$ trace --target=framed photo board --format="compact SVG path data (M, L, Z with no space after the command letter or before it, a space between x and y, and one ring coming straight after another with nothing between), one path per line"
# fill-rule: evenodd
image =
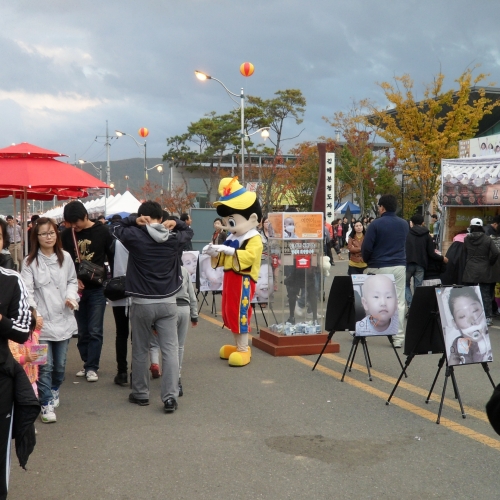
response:
M436 288L436 294L442 326L447 359L449 366L487 362L493 361L491 345L482 299L479 286L464 286L460 287L446 287Z
M370 275L360 274L351 276L354 290L355 299L358 303L356 309L359 309L359 301L364 311L364 317L356 321L355 330L355 336L381 336L396 335L398 332L399 321L398 314L398 304L394 276L390 274L380 274Z
M187 270L190 276L191 283L196 283L196 277L198 265L199 251L189 250L191 251L184 251L182 255L182 264Z

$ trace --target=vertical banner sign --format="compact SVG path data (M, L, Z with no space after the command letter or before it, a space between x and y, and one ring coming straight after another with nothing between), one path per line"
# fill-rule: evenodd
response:
M334 204L334 186L335 164L335 153L326 153L326 164L325 187L325 219L329 221L333 220L335 207Z

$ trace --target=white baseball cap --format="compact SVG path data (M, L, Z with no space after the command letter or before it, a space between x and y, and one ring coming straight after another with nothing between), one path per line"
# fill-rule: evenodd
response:
M470 222L470 226L483 226L483 221L481 219L477 218L472 218Z

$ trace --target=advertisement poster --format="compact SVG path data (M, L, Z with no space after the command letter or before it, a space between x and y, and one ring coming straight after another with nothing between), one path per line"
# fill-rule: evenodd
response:
M442 204L445 206L477 206L500 205L500 156L497 157L470 158L442 160Z
M283 213L270 213L268 216L269 224L268 228L269 236L272 238L276 238L281 239L283 236Z
M360 309L360 304L364 311L365 317L361 320L356 322L355 331L355 336L385 336L397 334L399 325L397 296L394 276L391 274L385 274L365 275L351 275L353 285L356 305L356 309Z
M324 224L322 212L283 212L281 213L272 213L268 216L271 228L270 231L270 236L279 239L323 239L323 226Z
M189 250L191 251L184 251L182 255L182 266L186 268L190 276L191 283L196 283L196 276L198 260L199 255L200 251Z
M462 287L452 287L436 288L436 293L446 349L446 354L449 365L457 365L489 362L493 360L491 345L479 286L466 286Z
M200 287L199 291L222 291L223 287L223 267L213 269L211 265L211 260L210 256L202 253L199 257Z
M273 275L267 260L263 260L260 269L255 289L255 293L251 303L268 303L273 301Z
M500 134L499 134L459 141L459 158L468 158L490 156L500 155Z

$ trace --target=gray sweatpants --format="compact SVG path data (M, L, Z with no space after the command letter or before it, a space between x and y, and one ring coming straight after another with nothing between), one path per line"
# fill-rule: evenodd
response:
M153 326L158 335L158 341L162 355L161 399L164 403L169 397L178 398L178 385L179 369L177 323L177 305L173 303L162 303L142 304L132 303L130 314L132 331L133 331L132 340L132 393L135 398L142 399L149 399L149 350Z
M179 355L179 377L181 372L184 350L184 346L191 318L189 305L178 305L177 315L178 313L177 326L177 330L179 349L178 353ZM155 335L153 337L150 347L150 357L151 363L159 364L159 346Z

